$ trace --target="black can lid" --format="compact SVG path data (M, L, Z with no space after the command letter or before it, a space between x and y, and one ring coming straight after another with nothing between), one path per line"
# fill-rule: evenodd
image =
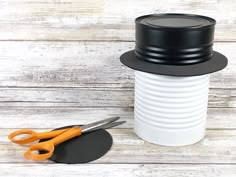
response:
M140 17L136 19L136 55L140 58L152 62L162 64L168 64L181 65L192 64L202 62L208 60L212 57L212 47L213 43L214 31L215 20L208 17L201 16L197 15L179 14L161 14L157 15L149 15Z
M166 75L181 76L189 76L205 74L223 69L227 64L227 58L224 56L213 51L213 47L214 33L216 21L212 18L200 15L186 14L152 14L139 17L135 19L136 27L136 46L134 51L127 52L121 56L121 62L126 65L134 69L146 72Z
M151 27L155 28L159 28L163 30L181 30L201 28L208 27L215 25L216 21L212 18L204 16L199 15L185 14L153 14L151 15L147 15L136 18L135 22L141 24L145 25L149 28Z

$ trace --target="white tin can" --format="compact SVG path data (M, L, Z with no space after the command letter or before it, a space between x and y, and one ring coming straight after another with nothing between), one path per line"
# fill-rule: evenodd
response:
M135 124L134 128L137 135L143 139L152 143L169 146L180 146L193 144L204 138L206 129L207 107L208 101L209 79L209 74L205 75L186 77L167 76L147 73L145 72L135 71Z

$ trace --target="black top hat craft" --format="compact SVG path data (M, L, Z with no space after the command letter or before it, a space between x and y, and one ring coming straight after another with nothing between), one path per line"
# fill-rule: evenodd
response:
M120 58L121 62L125 65L136 70L156 74L174 76L196 76L215 72L224 68L227 64L227 58L219 52L213 51L213 44L215 21L214 19L204 16L185 14L154 14L139 17L135 20L136 26L136 48L123 54Z

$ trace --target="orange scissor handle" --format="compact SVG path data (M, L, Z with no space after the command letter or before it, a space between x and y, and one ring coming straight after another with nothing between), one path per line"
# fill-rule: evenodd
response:
M15 143L20 144L27 144L40 139L52 138L57 136L63 133L68 130L68 128L66 129L56 130L48 132L38 133L32 130L28 129L22 129L11 133L8 137L8 139ZM15 138L20 135L27 135L26 137L22 138Z
M43 142L36 144L33 145L25 152L24 157L31 160L43 160L47 159L51 157L54 151L54 144L50 142L44 141L46 142ZM39 151L41 150L46 152L43 154L36 154L32 152L36 151Z
M82 132L82 129L79 127L73 127L68 130L54 138L48 141L43 142L32 145L27 151L24 155L25 158L32 160L45 160L51 157L54 151L54 146L70 139L77 136L80 136ZM38 151L42 150L46 152L43 154L36 154L32 152L36 151Z

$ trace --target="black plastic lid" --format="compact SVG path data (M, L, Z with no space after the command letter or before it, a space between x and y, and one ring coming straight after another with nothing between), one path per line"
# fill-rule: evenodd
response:
M143 60L154 63L172 65L186 65L199 63L204 62L208 60L212 57L212 48L213 44L214 32L215 20L211 18L203 16L198 15L182 14L153 14L139 17L135 20L136 24L136 44L135 53L137 57Z

